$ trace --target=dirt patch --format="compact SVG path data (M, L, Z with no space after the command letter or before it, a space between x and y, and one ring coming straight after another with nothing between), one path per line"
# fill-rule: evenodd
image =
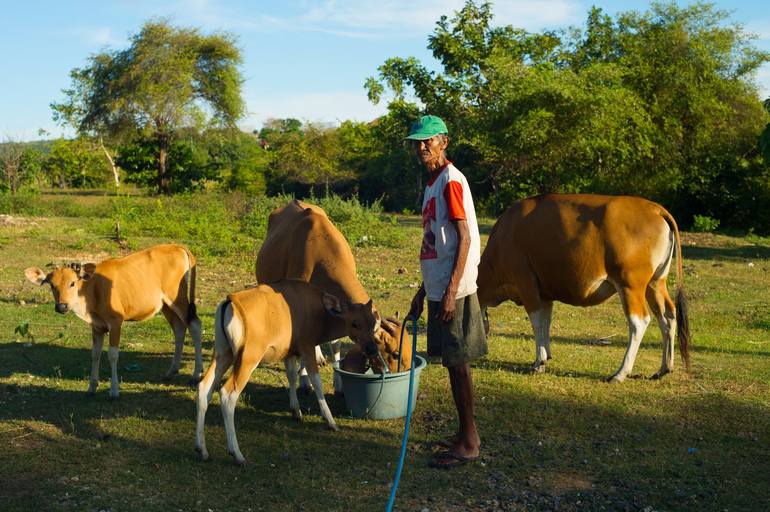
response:
M578 491L585 491L593 489L593 482L585 476L574 473L560 473L551 476L549 480L550 488L550 492L552 495L559 496Z
M21 227L32 226L38 226L43 219L33 219L22 217L15 217L10 215L4 214L0 214L0 226L17 226Z

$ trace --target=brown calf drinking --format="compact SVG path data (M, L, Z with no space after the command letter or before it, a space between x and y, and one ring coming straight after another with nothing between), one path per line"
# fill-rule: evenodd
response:
M234 413L238 397L248 382L251 374L259 364L283 361L289 379L290 409L294 418L298 420L302 418L296 391L296 384L299 356L304 360L323 416L329 428L338 430L325 399L315 354L315 347L324 341L323 326L328 324L330 317L339 318L345 327L343 332L369 351L375 346L374 335L380 328L380 318L371 301L365 304L341 303L338 298L305 281L285 279L266 285L261 285L231 294L217 308L215 318L215 345L211 364L198 386L197 407L196 447L205 461L208 457L204 434L205 416L214 388L231 365L233 371L220 388L220 398L227 436L228 450L241 465L246 461L239 449L234 426Z

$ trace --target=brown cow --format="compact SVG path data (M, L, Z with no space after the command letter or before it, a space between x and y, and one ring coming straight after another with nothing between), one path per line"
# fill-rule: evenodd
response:
M270 213L267 234L256 259L256 278L258 283L271 283L286 278L300 279L314 284L324 291L337 297L344 302L365 304L371 299L357 278L356 265L350 248L345 238L329 219L322 208L296 200L292 201ZM323 326L322 342L333 342L333 365L338 368L340 357L340 338L345 336L345 325L340 319L329 316ZM339 376L334 374L334 391L341 392L342 388ZM376 355L375 346L363 347L370 355ZM316 360L324 362L320 349L316 348ZM374 309L374 314L379 321L379 315Z
M376 335L376 342L378 349L388 367L388 372L393 373L408 370L411 365L412 349L408 331L397 317L388 317L381 322L381 329ZM370 366L375 374L381 374L385 371L382 362L378 356L366 356L358 344L349 349L342 361L341 366L343 370L355 373L365 373Z
M302 280L287 279L233 293L218 306L215 317L215 343L212 363L198 386L197 407L196 447L204 460L208 458L204 435L205 416L214 386L232 364L233 372L220 388L220 398L227 436L228 450L240 464L246 462L238 447L234 424L234 413L237 400L257 365L263 362L284 362L289 381L290 409L294 418L298 420L302 418L296 391L297 357L302 357L306 363L320 408L329 428L338 430L324 397L321 380L314 354L316 346L323 341L323 326L329 323L329 316L339 319L343 326L343 333L363 344L373 343L374 333L379 330L379 321L375 321L371 301L365 304L341 303L337 298Z
M637 197L619 196L549 194L526 199L511 206L494 225L479 265L478 294L481 307L495 306L506 300L512 300L526 309L534 330L536 346L534 370L541 371L550 355L550 326L553 300L579 306L595 306L618 292L627 319L629 332L628 347L621 367L609 380L621 383L632 369L637 352L650 318L646 303L659 322L663 340L662 367L653 377L658 378L674 370L673 335L677 332L682 359L689 371L689 325L684 294L680 236L675 220L661 205ZM677 256L677 301L676 308L667 291L666 282L675 248Z
M109 332L109 359L111 367L111 380L110 399L117 399L119 395L117 367L121 329L124 321L139 321L149 319L161 311L170 324L175 335L175 354L166 377L175 375L180 367L185 331L189 329L195 345L195 365L193 380L197 382L202 371L201 342L201 325L196 313L195 294L196 260L188 249L179 245L167 244L152 247L121 258L106 260L98 264L89 263L56 268L50 274L36 267L27 268L24 275L36 285L50 284L56 304L55 308L58 313L72 312L92 326L92 370L88 393L94 393L97 389L101 353L105 333Z

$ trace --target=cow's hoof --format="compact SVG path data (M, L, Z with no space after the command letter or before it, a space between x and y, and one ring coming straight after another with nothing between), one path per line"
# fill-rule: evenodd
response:
M297 410L291 410L292 417L295 421L300 422L302 421L302 415L301 411Z
M624 379L617 376L617 375L613 375L615 376L609 377L606 381L607 383L612 384L620 384L622 383Z
M545 364L542 364L538 365L533 365L532 368L532 372L536 374L543 373L544 373L546 369L546 365Z
M672 372L669 370L659 370L659 371L652 375L650 379L657 380L670 373Z
M328 429L332 431L337 432L340 430L338 426L335 424L327 424Z

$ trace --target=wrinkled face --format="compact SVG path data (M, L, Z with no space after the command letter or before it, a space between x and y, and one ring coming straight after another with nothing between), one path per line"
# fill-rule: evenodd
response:
M348 334L353 341L357 343L368 357L375 357L379 351L377 343L380 342L378 335L380 330L381 318L371 300L366 304L352 304L345 308L342 316L345 322Z
M411 141L417 157L420 162L427 167L435 166L435 163L439 162L447 147L448 143L448 138L443 135L436 135L428 139L422 140L415 140Z

